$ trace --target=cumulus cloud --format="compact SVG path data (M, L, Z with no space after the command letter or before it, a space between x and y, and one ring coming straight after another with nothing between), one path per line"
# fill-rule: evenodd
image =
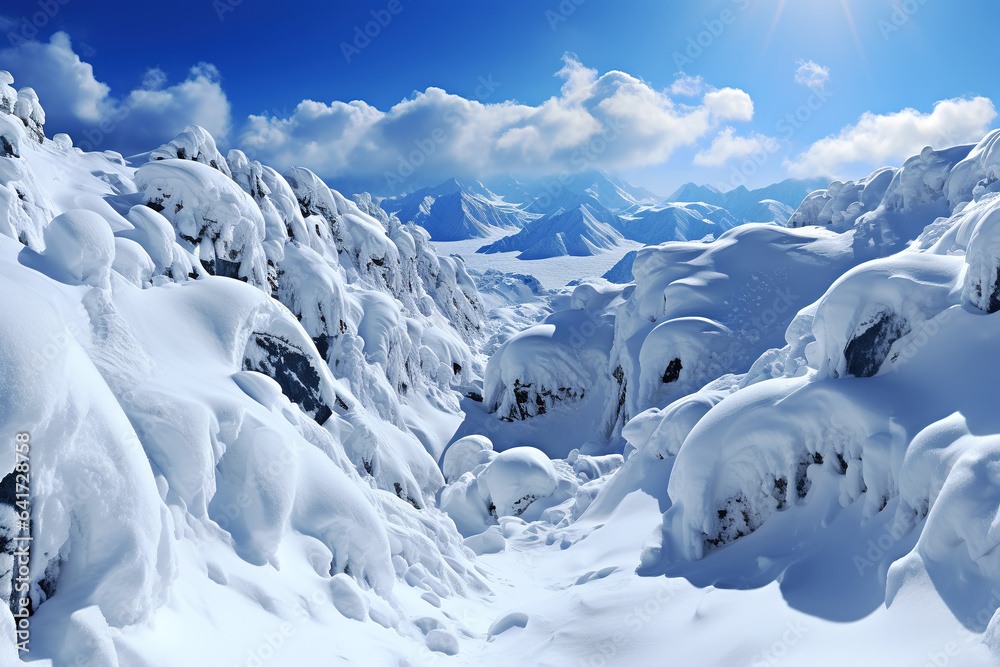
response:
M830 69L811 60L798 60L795 78L796 83L806 86L813 89L823 89L830 79Z
M701 76L692 76L683 73L682 72L671 86L670 91L673 96L694 97L701 94L705 86L705 82Z
M896 163L918 153L927 145L937 148L978 141L985 135L997 115L993 102L984 97L950 99L938 102L931 113L921 113L911 107L896 113L881 115L866 112L856 124L844 128L840 133L817 141L805 151L785 164L792 175L801 177L817 175L839 175L842 167L854 163L877 166L890 162Z
M450 177L483 178L510 173L528 177L596 169L619 170L664 164L682 147L694 147L724 125L752 121L755 103L746 92L732 88L715 89L701 78L680 74L671 86L661 90L623 71L598 72L568 53L556 75L560 82L557 94L534 106L509 100L502 83L483 76L470 99L431 86L384 111L364 102L302 100L292 111L250 116L232 132L230 104L214 66L202 63L192 68L183 81L172 83L161 69L149 69L133 91L114 91L97 77L92 66L75 52L69 35L58 31L47 42L31 41L0 51L0 68L10 69L18 85L33 85L47 113L47 133L68 132L83 149L113 148L127 155L150 150L173 137L189 124L202 125L222 142L241 147L252 157L280 169L293 165L309 167L335 184L386 193L432 185ZM738 137L727 129L700 158L706 165L742 155L763 141L760 136Z
M67 132L84 148L114 147L124 153L148 150L170 139L190 123L202 125L218 138L225 138L230 128L230 105L222 88L218 71L212 65L200 64L191 69L186 80L168 87L166 76L160 69L147 72L140 87L121 96L114 96L109 86L96 78L92 67L75 53L69 35L57 31L48 42L31 41L0 51L0 66L14 74L16 86L29 85L35 89L46 112L47 133Z
M727 120L744 121L749 122L754 116L754 105L750 96L742 90L732 88L710 91L704 97L704 105L713 111L717 118Z
M364 188L385 191L433 184L453 175L484 177L500 174L543 175L594 168L623 169L664 163L680 146L690 146L711 133L720 123L752 120L754 107L749 94L733 88L711 89L695 78L682 81L680 88L699 97L688 104L675 102L670 91L656 90L647 83L624 72L613 71L600 75L569 54L557 76L563 81L559 93L535 107L503 100L503 84L484 79L475 99L467 99L432 87L384 111L362 102L320 102L306 99L285 117L251 116L242 130L237 143L260 160L279 166L304 165L332 180L347 179Z
M772 153L778 151L779 145L776 139L760 134L754 134L745 137L737 136L735 128L730 126L723 129L715 138L708 148L696 154L692 162L697 166L715 167L722 166L732 158L743 158L763 152Z

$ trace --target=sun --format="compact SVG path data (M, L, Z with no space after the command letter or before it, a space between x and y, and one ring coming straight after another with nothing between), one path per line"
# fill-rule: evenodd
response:
M845 17L858 48L859 52L863 53L861 40L850 4L849 0L836 0L841 6L844 12ZM765 47L769 44L776 31L788 0L779 0L775 15L768 33L765 43Z

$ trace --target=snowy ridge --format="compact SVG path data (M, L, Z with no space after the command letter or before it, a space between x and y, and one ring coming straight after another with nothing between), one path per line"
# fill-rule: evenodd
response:
M567 198L558 210L539 219L530 222L520 231L479 249L480 253L519 252L518 259L541 259L562 256L590 256L620 245L625 239L649 244L670 241L700 240L709 237L714 237L738 225L737 221L723 209L703 204L667 204L652 206L634 207L627 213L615 213L592 194L582 198Z
M427 230L434 241L452 241L486 237L500 229L507 230L518 229L533 217L520 210L516 204L508 203L478 183L469 188L452 179L436 188L426 188L405 196L381 200L378 205L385 211L405 221L422 227Z
M32 434L32 522L38 538L31 562L32 652L56 663L130 664L227 663L240 632L256 627L264 637L270 613L289 619L306 599L329 629L364 620L364 635L394 637L384 651L411 654L415 642L450 653L458 625L442 616L421 631L404 608L423 596L480 595L487 590L449 520L432 507L443 478L436 461L443 446L407 406L412 396L421 410L445 416L457 411L459 394L479 373L467 342L478 340L483 304L461 261L435 256L426 232L389 217L374 218L303 169L281 175L233 150L224 159L207 131L192 126L135 169L115 154L83 153L65 135L44 139L44 115L29 88L13 97L7 72L0 74L0 124L6 153L0 160L0 273L3 316L4 434L12 442L16 431ZM151 620L179 613L199 590L204 604L243 598L243 615L206 633L200 615L183 612L184 643L165 656L144 635ZM3 541L0 591L13 607L13 542ZM15 526L12 500L3 500L0 523L6 536ZM3 484L13 484L13 449L5 449ZM3 633L13 635L12 616L0 616ZM13 644L3 644L5 664L16 658Z
M604 243L646 234L649 242L608 274L547 291L535 277L487 271L471 276L460 259L435 254L429 230L400 220L367 193L346 198L306 168L279 173L234 149L223 157L212 135L195 126L130 164L115 153L83 153L68 136L44 137L44 112L30 88L15 93L8 74L0 76L0 438L31 433L31 558L27 591L18 590L15 448L0 448L0 553L0 664L18 665L14 612L23 593L31 600L32 658L51 665L249 664L313 664L334 659L353 664L649 664L669 650L679 664L773 664L777 645L794 661L826 649L835 658L940 664L937 642L964 641L957 664L993 664L1000 653L1000 417L995 405L1000 329L1000 130L976 145L923 151L902 165L810 194L785 225L742 222L710 204L603 206L614 197L640 202L643 194L605 175L567 210L550 212L518 233L527 252L596 251ZM805 618L810 631L775 645ZM787 213L777 199L765 204L776 218Z
M908 251L860 264L835 281L817 301L801 310L786 331L786 346L765 352L746 374L710 385L668 406L638 415L623 432L637 451L624 467L666 457L672 465L661 539L647 547L640 572L684 575L696 583L730 587L760 586L782 576L789 600L830 618L859 619L883 600L890 605L898 590L916 577L928 576L956 617L977 633L986 630L999 602L984 592L997 583L992 523L995 483L980 477L997 459L991 436L1000 428L982 390L997 372L986 349L997 332L991 313L997 294L996 198L988 155L996 132L978 145L936 152L928 149L896 171L880 171L859 184L839 184L806 200L796 218L816 220L817 203L824 202L821 221L857 219L855 227L839 235L867 255L916 241ZM832 539L863 555L865 541L886 532L892 541L841 571L830 569L830 582L806 584L797 573L832 567ZM841 590L840 603L819 593L830 586ZM886 187L883 198L873 204L870 189ZM790 531L796 535L796 547L782 546Z

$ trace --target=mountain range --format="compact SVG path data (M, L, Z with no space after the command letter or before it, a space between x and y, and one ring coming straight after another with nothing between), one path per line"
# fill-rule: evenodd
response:
M479 249L479 253L520 252L519 259L538 259L566 255L581 256L594 255L619 246L624 239L649 244L675 240L698 240L746 222L776 222L784 225L807 194L826 186L826 179L789 180L752 191L742 186L724 193L709 185L686 184L666 200L605 171L589 171L574 175L527 181L508 176L485 183L479 181L463 182L453 178L437 186L382 200L379 205L389 214L426 229L434 241L445 242L503 236Z
M777 221L783 225L809 193L826 188L831 180L824 178L811 178L809 179L789 179L758 189L748 190L743 184L725 193L710 185L685 184L665 200L669 202L687 203L698 202L709 204L727 209L735 218L747 222L764 222Z

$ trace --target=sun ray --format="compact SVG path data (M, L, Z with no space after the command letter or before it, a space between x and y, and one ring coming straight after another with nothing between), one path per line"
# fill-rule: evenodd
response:
M764 43L764 48L766 49L773 37L776 31L785 7L787 3L787 0L780 0L776 10L775 15Z
M848 0L839 0L842 6L849 26L859 51L859 52L864 60L865 55L862 43L852 11Z

